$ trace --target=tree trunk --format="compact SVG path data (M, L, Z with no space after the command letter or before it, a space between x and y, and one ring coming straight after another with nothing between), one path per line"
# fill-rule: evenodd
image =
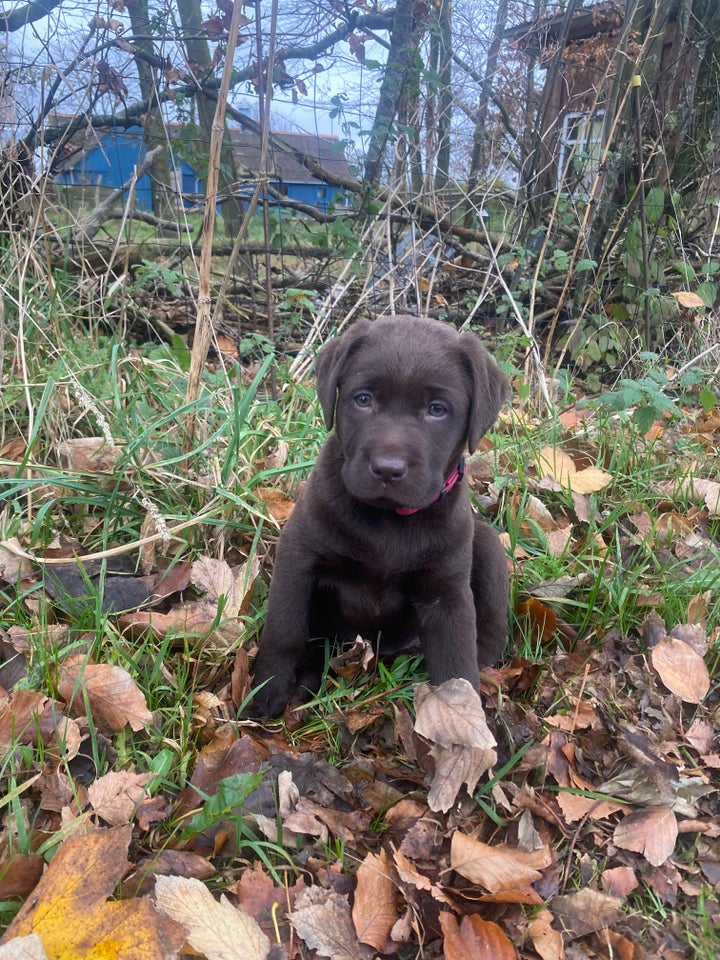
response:
M167 145L167 136L157 98L157 74L163 60L155 55L148 5L148 0L136 0L127 7L133 33L133 44L141 54L136 59L141 96L149 104L144 125L144 142L148 155L159 145L163 148L156 152L148 171L151 183L152 209L156 216L162 219L175 220L177 212L173 185L171 178Z
M487 170L486 131L488 112L494 86L494 79L498 66L499 54L507 22L508 0L499 0L492 38L488 51L473 134L473 144L468 178L467 195L467 208L464 220L465 227L470 227L478 214L481 201L477 193L479 178Z
M397 0L391 34L389 51L365 163L364 182L366 186L376 186L380 179L387 146L391 138L392 126L397 116L400 100L409 80L414 74L414 61L418 44L418 25L415 20L415 0Z
M452 54L453 50L452 33L452 9L451 0L439 0L438 19L438 63L439 85L437 126L438 144L435 179L435 188L441 190L447 185L449 178L451 150L451 130L453 95L452 86Z
M202 15L199 0L177 0L188 60L194 63L200 84L212 71L212 62L207 41L202 31ZM222 147L218 185L226 236L235 237L239 231L243 216L242 202L236 195L232 180L225 171L235 171L234 157L229 136L226 131ZM207 157L211 136L215 107L211 99L200 89L196 96L199 126L203 133L203 154ZM238 177L234 172L232 177L237 181Z

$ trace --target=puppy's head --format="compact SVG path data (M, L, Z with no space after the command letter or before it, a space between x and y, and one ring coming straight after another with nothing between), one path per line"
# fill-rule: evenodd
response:
M335 427L345 457L341 475L347 488L358 499L381 506L421 507L433 502L466 446L472 451L496 418L506 394L506 380L474 334L460 333L444 323L422 318L399 316L359 322L324 347L316 361L317 389L327 428Z

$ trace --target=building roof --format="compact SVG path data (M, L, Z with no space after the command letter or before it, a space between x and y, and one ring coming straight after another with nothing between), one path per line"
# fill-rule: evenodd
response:
M286 182L317 183L319 178L310 173L296 156L300 153L319 163L329 174L341 177L350 177L349 166L341 143L337 136L281 131L273 131L273 143L269 144L268 161L268 172L271 178ZM129 128L93 128L89 126L74 134L64 143L60 155L53 161L53 171L59 174L78 165L82 156L101 146L103 141L109 134L140 135L141 128L137 126ZM236 160L251 177L259 172L261 148L260 138L256 133L234 126L228 128ZM166 126L171 139L181 139L184 129L182 124L172 123ZM281 149L280 144L287 144L288 152ZM57 116L55 120L71 119Z
M288 182L312 182L317 180L296 157L297 152L303 154L321 165L327 172L340 177L350 177L349 167L341 144L337 137L303 133L273 131L274 143L269 144L268 165L270 176ZM258 172L260 164L260 137L254 133L237 127L230 127L229 131L236 159L247 171ZM277 148L278 144L287 144L289 152Z
M565 12L553 16L537 19L507 29L504 34L504 38L509 39L522 52L535 57L541 56L548 47L557 42L561 34L565 20ZM566 40L568 42L586 39L617 24L618 15L624 16L626 5L625 0L603 0L588 7L583 7L575 11L570 22Z

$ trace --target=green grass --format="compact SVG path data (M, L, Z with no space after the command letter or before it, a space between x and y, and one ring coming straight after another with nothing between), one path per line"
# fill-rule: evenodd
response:
M25 550L40 555L59 537L76 540L87 555L125 547L137 559L133 545L149 534L175 530L151 558L149 573L209 554L236 564L255 555L265 563L277 531L261 494L270 485L293 495L325 437L312 385L291 383L280 368L277 400L269 396L267 360L248 380L236 369L205 374L199 400L186 406L187 350L147 344L132 347L108 333L101 300L89 298L78 316L66 296L43 297L41 285L9 293L8 330L17 330L18 312L23 314L23 355L7 340L0 415L1 443L22 442L2 460L0 540L16 537ZM676 431L672 443L644 441L631 422L604 409L570 434L558 420L520 402L495 432L492 522L506 534L513 562L512 605L538 592L549 609L576 631L576 639L540 641L522 617L514 617L508 663L514 658L531 679L516 695L499 685L488 701L499 740L498 768L475 792L478 821L504 831L512 821L495 788L543 787L547 772L530 766L533 749L547 733L543 718L558 712L572 717L581 690L576 681L554 681L555 658L563 648L571 656L577 643L589 658L613 634L639 657L638 630L652 608L672 626L686 622L689 601L706 590L717 595L720 566L718 521L697 516L708 556L702 565L676 554L660 535L639 535L631 517L645 511L654 519L671 509L684 516L692 505L670 500L665 482L682 477L702 446L696 433ZM97 599L65 614L47 599L40 580L0 585L0 628L26 628L28 669L21 686L57 698L57 667L73 652L123 667L133 677L153 714L153 724L136 733L127 728L110 740L99 733L88 704L84 748L95 777L123 768L156 774L151 793L173 803L184 790L223 713L198 721L198 696L224 694L236 647L218 649L190 631L126 635ZM350 734L343 718L382 708L388 730L401 710L412 709L413 684L425 678L422 661L405 656L352 683L332 674L290 731L280 723L265 725L262 735L295 751L311 751L344 768L357 756L368 766L392 748L383 732ZM274 876L303 873L307 858L260 835L251 820L238 812L256 781L229 777L192 812L162 822L153 836L154 850L185 842L229 819L244 863L259 858ZM707 894L686 898L673 908L643 885L629 898L629 909L658 931L670 926L697 958L714 957L720 948ZM20 733L2 760L3 809L17 852L35 850L40 813L27 799L23 782L46 762L42 741L21 743ZM569 491L542 489L536 469L539 451L549 444L580 455L612 475L607 487L587 497L585 518ZM85 437L103 437L114 451L105 464L58 459L61 446ZM532 514L532 496L541 500L555 523L572 527L565 548L554 554L549 531ZM259 580L244 619L248 629L242 641L249 647L263 622L267 586ZM350 842L335 838L313 849L318 862L353 864ZM623 676L601 706L617 722L629 719ZM197 417L196 445L189 455L182 454L186 415ZM717 700L720 648L716 642L707 658ZM711 603L706 622L708 637L720 628L720 606ZM563 580L570 583L566 594L550 601L542 589ZM385 810L373 816L372 837L383 836ZM60 830L42 841L48 856L65 834ZM10 920L19 903L0 904L0 920ZM600 854L584 834L577 838L587 856ZM397 790L409 794L415 788L396 775ZM559 856L569 856L568 837L558 839ZM682 851L692 867L698 851L686 845ZM688 418L699 409L692 396L685 400ZM703 474L718 474L711 458L705 458ZM73 764L62 771L75 784ZM583 881L570 869L570 885Z

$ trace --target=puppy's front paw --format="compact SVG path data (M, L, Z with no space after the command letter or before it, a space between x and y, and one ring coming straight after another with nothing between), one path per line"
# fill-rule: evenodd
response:
M294 677L290 674L283 674L279 673L268 677L256 674L254 678L253 691L253 702L255 710L259 715L267 717L275 717L281 715L291 698L294 687Z

